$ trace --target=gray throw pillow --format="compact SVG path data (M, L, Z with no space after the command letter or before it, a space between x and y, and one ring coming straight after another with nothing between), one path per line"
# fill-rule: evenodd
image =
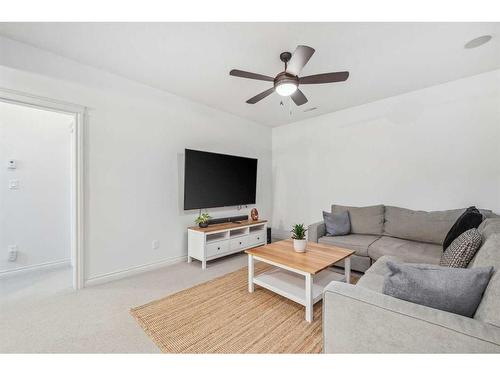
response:
M388 260L387 265L389 271L384 277L383 293L399 299L469 317L473 316L482 298L483 293L487 286L493 271L493 267L480 267L467 269L443 267L434 265L420 264L399 264Z
M351 229L350 222L349 213L346 211L338 213L331 213L323 211L323 217L326 228L326 234L330 236L334 236L343 235L349 234Z
M480 233L477 229L473 228L464 232L451 242L442 255L440 261L439 265L442 266L460 268L466 268L480 247L482 242L482 237Z

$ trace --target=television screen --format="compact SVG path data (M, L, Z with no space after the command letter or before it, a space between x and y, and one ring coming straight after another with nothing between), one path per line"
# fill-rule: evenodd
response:
M184 210L194 209L254 204L256 199L257 159L222 154L185 149Z

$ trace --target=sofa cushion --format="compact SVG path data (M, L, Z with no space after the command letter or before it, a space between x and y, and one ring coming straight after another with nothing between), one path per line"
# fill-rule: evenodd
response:
M350 224L349 213L346 211L338 213L331 213L323 211L323 217L326 229L326 234L331 236L346 235L350 233Z
M395 256L402 259L404 262L415 263L439 264L442 253L442 247L439 245L413 241L383 236L381 238L371 244L368 249L368 255L375 260L385 255Z
M465 209L459 209L443 211L434 211L430 212L422 211L417 211L391 206L386 206L385 209L384 235L410 240L438 244L442 245L445 238L450 229Z
M442 266L458 268L467 268L470 262L477 252L481 245L482 239L481 235L475 227L466 231L453 241L443 253L439 264Z
M487 209L479 209L480 213L482 214L484 219L489 218L500 218L500 216L496 214L491 210Z
M486 219L479 225L477 229L481 233L483 241L483 245L485 243L489 236L496 233L500 233L500 218L490 218Z
M490 234L486 239L469 266L473 268L477 267L494 266L493 275L485 291L481 302L475 314L474 318L481 321L500 327L500 241L500 230L499 232ZM491 226L495 226L495 223L490 223L490 230ZM500 219L489 219L492 220L500 220Z
M367 256L361 256L354 254L350 257L351 270L356 271L362 272L366 272L371 266L371 259ZM344 268L345 264L344 260L341 261L334 264L336 265L334 266Z
M358 281L356 284L357 287L361 287L372 290L373 291L379 293L383 293L384 277L385 276L374 273L365 273Z
M382 293L385 274L389 271L386 264L389 260L390 261L401 263L403 262L400 258L392 256L382 256L372 265L358 281L356 285L372 290L376 292Z
M469 317L473 316L480 302L484 291L490 280L493 267L478 267L470 269L444 267L425 264L413 264L395 263L390 261L386 263L389 271L385 276L383 290L384 294L414 303Z
M350 250L354 250L356 255L363 256L368 256L368 247L374 242L381 237L379 236L368 235L352 234L341 236L326 236L322 237L317 241L320 243L345 248Z
M360 234L381 235L383 231L384 217L384 206L382 205L359 207L336 205L332 205L332 213L336 213L348 211L349 213L351 228L351 233L356 234Z
M365 274L372 273L380 275L380 276L384 276L389 270L386 264L389 260L390 261L397 263L405 263L402 259L395 256L392 256L386 255L381 257L376 261L375 261L372 265L365 273Z

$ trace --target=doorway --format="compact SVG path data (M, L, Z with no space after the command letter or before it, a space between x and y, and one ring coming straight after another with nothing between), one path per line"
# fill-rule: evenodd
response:
M82 128L85 108L15 92L0 90L0 248L5 256L0 256L0 277L7 292L22 292L23 288L39 295L68 288L80 289L83 285L83 171Z

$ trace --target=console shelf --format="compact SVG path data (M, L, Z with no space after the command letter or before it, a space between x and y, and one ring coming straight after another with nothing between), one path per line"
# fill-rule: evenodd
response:
M215 242L228 239L228 233L226 232L217 232L215 233L207 233L206 236L206 242L208 243Z
M260 231L265 230L266 230L266 225L264 224L262 225L256 225L249 227L249 232L251 233Z
M221 257L231 254L243 251L250 248L261 246L266 244L267 234L267 220L247 220L237 223L227 223L211 225L206 228L192 227L188 228L188 263L195 259L202 261L202 269L206 269L206 262Z

